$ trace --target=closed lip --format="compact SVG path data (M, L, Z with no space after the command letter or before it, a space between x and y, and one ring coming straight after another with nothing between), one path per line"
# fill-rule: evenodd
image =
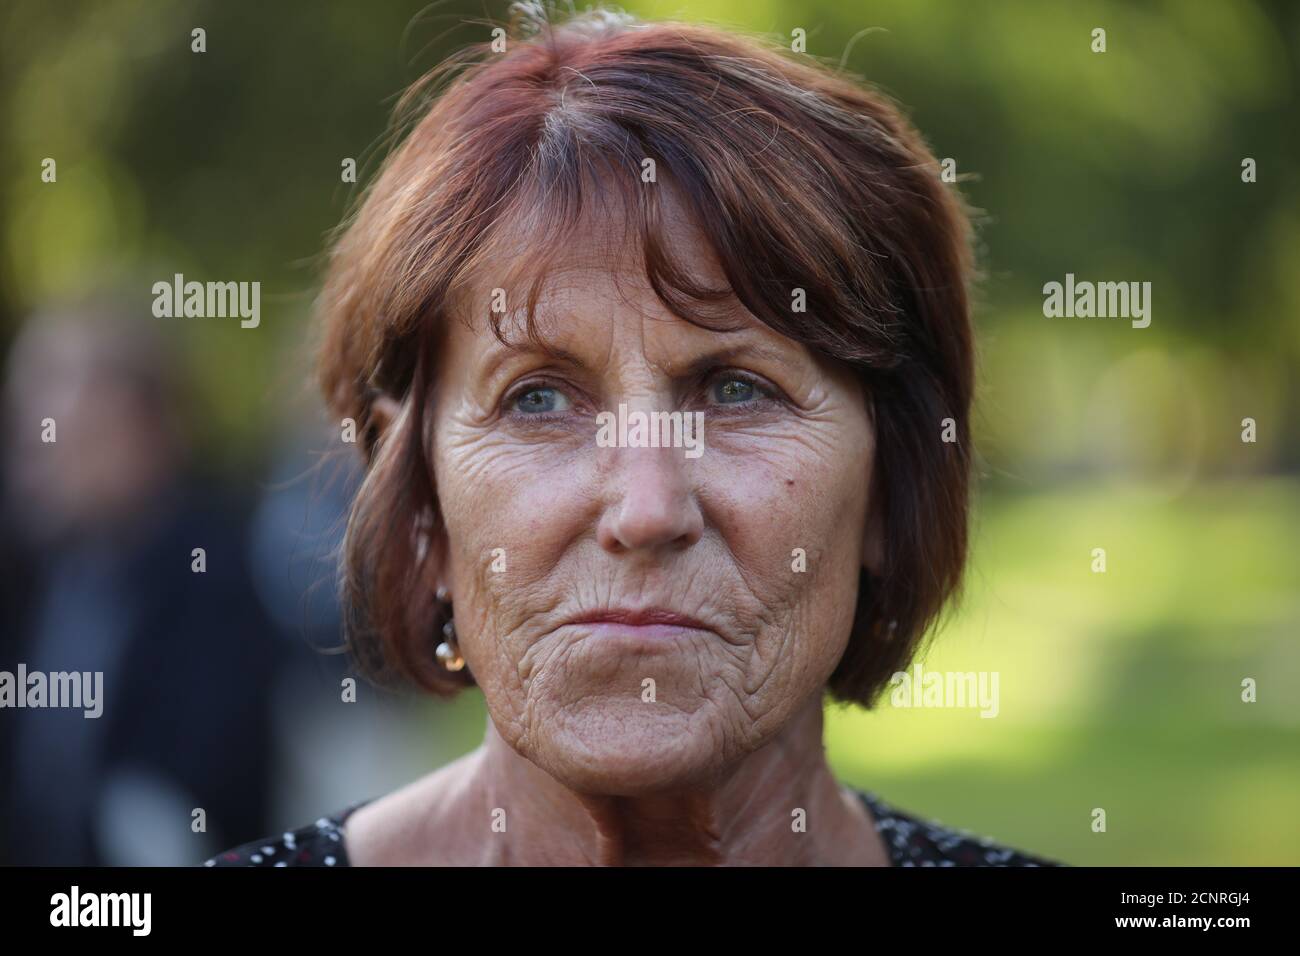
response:
M651 607L638 609L626 608L608 608L584 612L567 620L565 624L584 624L589 623L622 625L628 627L647 627L660 626L686 628L701 630L713 630L708 625L693 617L666 608Z

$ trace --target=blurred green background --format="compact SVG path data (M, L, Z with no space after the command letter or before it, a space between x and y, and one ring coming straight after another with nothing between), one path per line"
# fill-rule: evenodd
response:
M1285 2L830 2L826 0L703 0L624 4L645 17L713 21L783 39L804 28L809 52L860 74L900 100L940 157L954 157L967 197L982 211L981 394L976 430L982 462L974 551L965 597L923 659L927 668L1001 672L1001 715L990 721L969 710L828 709L828 751L842 776L904 807L1074 864L1300 864L1300 388L1300 123L1296 106L1300 4ZM311 402L303 344L324 242L359 187L339 181L343 158L357 158L363 185L381 157L389 111L402 88L461 44L486 37L479 3L17 2L0 9L0 349L34 308L112 286L148 313L151 283L172 276L262 281L262 326L254 332L223 321L177 323L203 418L195 437L205 460L237 481L255 482L287 406ZM1138 331L1123 320L1045 319L1041 288L1070 271L1080 279L1152 281L1152 326ZM430 760L444 760L479 743L484 715L478 698L430 706ZM1240 702L1244 677L1259 681L1258 703ZM41 183L43 158L57 159L58 184ZM192 28L207 30L207 53L190 52ZM1242 418L1257 420L1258 442L1241 441ZM1107 573L1092 573L1092 549L1107 549ZM1090 830L1094 807L1107 810L1107 833ZM1095 27L1107 30L1106 53L1090 50ZM1257 161L1257 182L1242 182L1243 158Z

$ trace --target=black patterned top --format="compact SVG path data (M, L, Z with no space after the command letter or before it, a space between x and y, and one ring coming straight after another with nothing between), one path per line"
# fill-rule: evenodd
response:
M892 866L902 867L933 866L993 866L1004 867L1063 866L1059 862L1027 854L964 831L955 829L899 811L869 791L855 790L869 809L889 854ZM322 817L312 823L280 835L244 844L210 858L203 865L209 867L284 867L291 866L338 867L350 865L341 828L352 812L372 801L361 800L332 815Z

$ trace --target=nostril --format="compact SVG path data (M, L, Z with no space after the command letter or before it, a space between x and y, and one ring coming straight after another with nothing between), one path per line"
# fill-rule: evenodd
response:
M628 477L621 494L611 502L602 515L597 530L598 542L607 550L614 552L670 547L686 547L698 540L702 532L703 521L698 502L691 489L682 482L667 480L661 475L633 475Z

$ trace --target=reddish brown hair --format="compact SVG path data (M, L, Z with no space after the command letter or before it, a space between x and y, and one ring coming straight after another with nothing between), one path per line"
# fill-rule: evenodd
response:
M887 98L816 62L719 29L675 23L642 24L598 10L561 24L517 23L506 53L491 53L489 43L454 58L408 92L400 109L415 125L387 162L334 247L320 307L324 328L319 377L331 409L362 428L369 469L348 523L343 581L349 643L362 669L377 679L402 675L439 694L473 681L440 668L433 655L441 622L418 534L441 527L425 409L439 329L452 317L454 300L512 225L524 224L542 251L570 234L583 209L610 191L622 201L654 290L673 313L696 324L717 323L721 301L738 301L764 324L822 354L852 365L866 384L877 434L877 474L869 477L885 540L885 566L878 578L862 574L853 636L828 688L836 698L869 705L892 673L906 666L923 636L959 584L966 557L973 366L967 287L971 264L969 219L924 142ZM664 239L658 191L641 182L645 158L683 199L715 253L729 288L704 288L672 257ZM401 412L380 436L374 404L381 393L399 401ZM796 287L806 293L806 312L791 310ZM941 441L945 418L954 421L956 442ZM537 275L529 297L529 327L540 281Z

